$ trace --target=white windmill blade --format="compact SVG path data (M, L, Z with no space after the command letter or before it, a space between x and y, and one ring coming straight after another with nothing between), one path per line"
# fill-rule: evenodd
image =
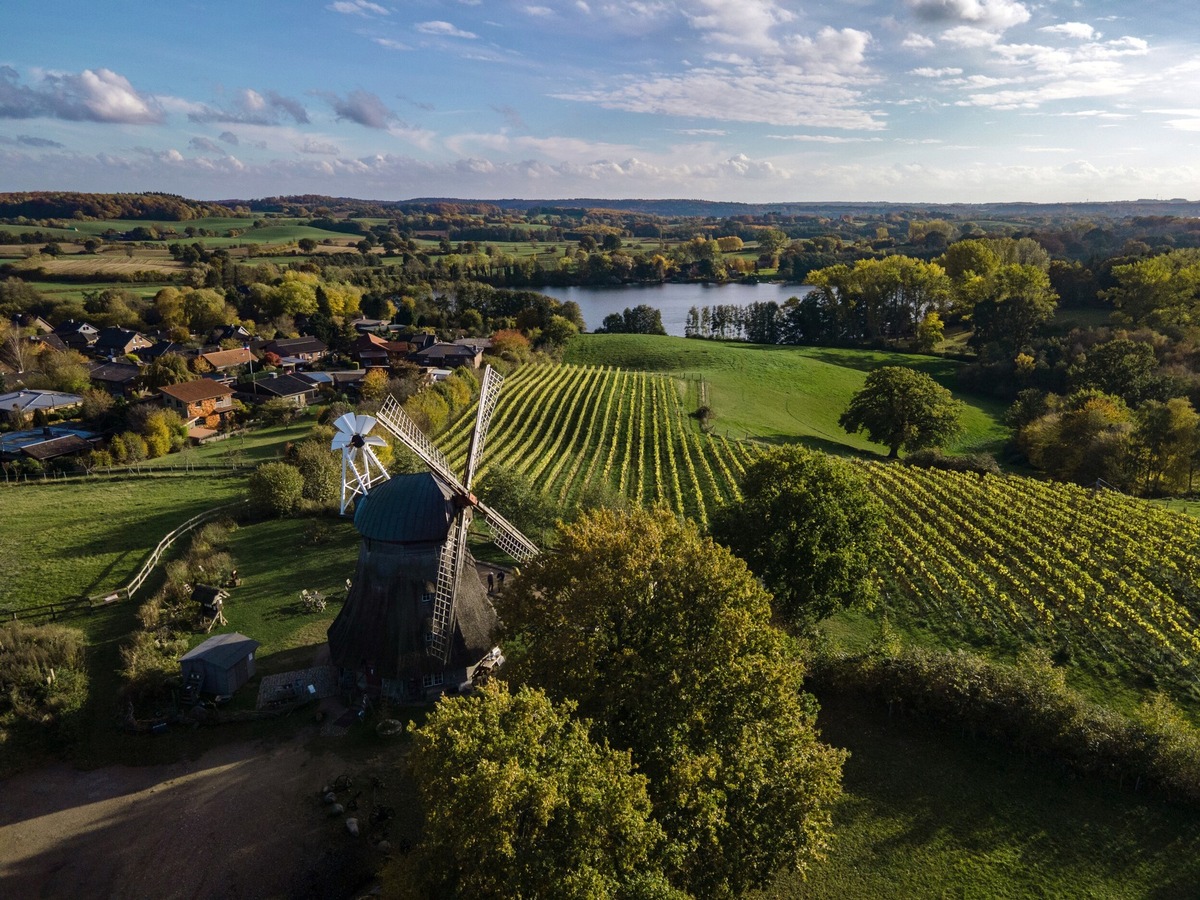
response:
M468 509L462 509L449 533L440 555L431 626L430 654L444 662L448 661L453 642L455 623L455 604L457 588L464 563L470 515Z
M445 457L408 415L394 397L389 395L377 414L378 421L410 450L427 464L436 476L442 479L451 489L465 496L470 495L454 473Z
M360 435L365 435L376 425L376 419L368 415L361 414L356 416L355 432Z
M348 412L336 419L334 425L338 432L348 435L352 435L355 433L356 419L354 413Z
M365 446L383 446L387 445L387 440L379 435L369 435L364 437L363 441Z
M337 432L333 438L331 444L331 450L340 450L350 445L353 435L342 432Z
M498 513L480 501L476 507L491 529L494 541L502 550L518 561L524 562L536 555L540 552L538 547Z
M479 397L476 421L470 444L464 481L465 488L469 491L482 454L490 421L495 408L504 378L490 365L486 367Z

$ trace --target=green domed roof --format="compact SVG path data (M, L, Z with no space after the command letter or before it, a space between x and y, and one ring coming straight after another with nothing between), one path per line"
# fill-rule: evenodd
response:
M373 488L366 497L358 500L354 518L355 527L364 538L395 543L442 542L446 538L455 510L452 500L453 494L447 490L429 473L396 476Z

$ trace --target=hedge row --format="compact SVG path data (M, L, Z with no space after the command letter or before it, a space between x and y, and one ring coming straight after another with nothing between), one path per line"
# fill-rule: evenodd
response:
M891 714L920 716L996 739L1020 752L1047 757L1079 773L1132 782L1137 788L1148 786L1169 800L1200 805L1200 734L1163 695L1156 695L1144 703L1132 717L1093 704L1065 684L1065 674L1042 652L1029 652L1012 665L993 662L970 653L907 648L891 654L823 655L813 666L810 687L817 694L856 694L886 703Z

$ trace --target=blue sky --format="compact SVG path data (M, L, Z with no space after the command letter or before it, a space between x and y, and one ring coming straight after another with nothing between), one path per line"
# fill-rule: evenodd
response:
M1184 2L1092 0L842 0L836 4L777 0L378 0L305 0L98 2L4 0L0 26L0 190L168 191L206 200L311 193L381 199L439 196L483 198L697 198L754 202L826 200L968 202L1200 197L1200 6Z

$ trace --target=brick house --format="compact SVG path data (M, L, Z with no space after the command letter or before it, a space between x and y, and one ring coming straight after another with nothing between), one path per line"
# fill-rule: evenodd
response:
M233 407L233 389L229 386L210 379L204 378L159 388L164 407L176 410L189 426L193 424L201 424L208 428L217 428L222 418L230 413Z

